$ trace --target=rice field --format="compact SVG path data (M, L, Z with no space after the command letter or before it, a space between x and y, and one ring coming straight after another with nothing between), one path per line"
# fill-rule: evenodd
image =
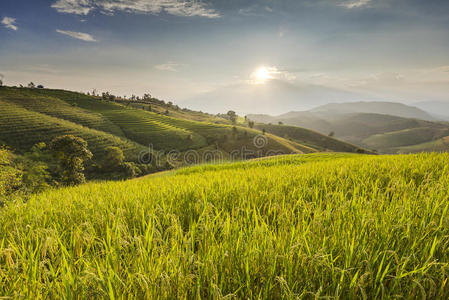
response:
M7 142L7 145L20 153L29 151L32 146L41 142L50 143L52 139L60 135L71 134L81 137L88 142L88 147L93 152L95 159L100 159L108 146L113 146L120 147L124 152L128 159L132 160L136 160L140 152L146 149L145 147L127 139L102 131L83 126L63 119L26 109L21 106L5 101L0 100L0 141Z
M431 298L447 299L449 295L449 154L431 154L384 156L321 153L317 154L287 156L227 164L198 166L124 182L90 183L82 186L48 191L34 196L27 203L10 203L0 210L0 295L5 298L126 299L354 299Z

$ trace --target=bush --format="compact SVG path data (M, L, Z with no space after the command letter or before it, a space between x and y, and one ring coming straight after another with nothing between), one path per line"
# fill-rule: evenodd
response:
M23 172L15 167L13 161L13 154L8 150L4 149L0 149L0 205L3 205L2 201L15 192L20 189L23 173Z

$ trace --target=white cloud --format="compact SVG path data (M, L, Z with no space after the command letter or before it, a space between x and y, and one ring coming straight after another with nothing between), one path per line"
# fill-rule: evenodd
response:
M369 5L371 1L372 0L351 0L349 1L345 1L339 4L339 6L346 7L344 8L350 9L364 7Z
M90 34L79 32L68 31L60 30L59 29L55 31L59 32L58 33L66 35L71 37L77 39L89 42L96 42L96 41Z
M16 23L16 19L15 18L5 17L4 17L1 22L6 28L11 29L15 31L19 29L18 28L15 24Z
M153 14L158 14L164 12L168 14L179 16L197 16L209 18L216 18L220 17L220 14L212 8L208 8L204 3L196 0L114 0L58 0L51 6L59 12L83 15L87 15L92 11L97 10L105 14L113 14L118 11L122 11L130 13Z
M179 71L179 67L183 66L183 64L179 64L171 62L167 62L169 63L160 64L155 66L155 69L162 71L174 72L178 72Z
M87 15L93 8L89 0L57 0L51 7L55 9L59 12L66 13L83 15Z

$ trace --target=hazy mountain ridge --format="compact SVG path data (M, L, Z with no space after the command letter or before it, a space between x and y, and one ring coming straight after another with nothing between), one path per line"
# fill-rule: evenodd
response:
M449 125L443 122L438 122L428 113L418 108L398 103L380 102L329 104L307 111L291 112L277 116L259 115L248 115L247 117L254 121L264 123L280 123L288 125L303 127L317 131L323 134L330 134L347 142L371 149L379 150L380 152L393 153L405 151L402 147L407 147L414 152L420 152L419 144L425 144L425 152L433 148L428 144L440 140L434 151L439 151L446 149L443 145L446 141L445 137L449 135ZM384 114L363 112L369 109L373 111L384 112ZM392 114L400 114L400 116Z

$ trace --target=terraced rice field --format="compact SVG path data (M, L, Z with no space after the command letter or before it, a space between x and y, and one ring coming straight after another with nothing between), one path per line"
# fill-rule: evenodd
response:
M89 149L92 151L96 158L100 159L106 147L111 146L116 146L122 148L128 159L136 160L139 152L145 148L136 143L105 132L85 127L75 123L41 113L32 111L6 101L0 100L0 141L7 141L9 146L20 152L26 152L34 145L40 142L50 143L52 139L60 135L71 134L81 137L87 141Z

